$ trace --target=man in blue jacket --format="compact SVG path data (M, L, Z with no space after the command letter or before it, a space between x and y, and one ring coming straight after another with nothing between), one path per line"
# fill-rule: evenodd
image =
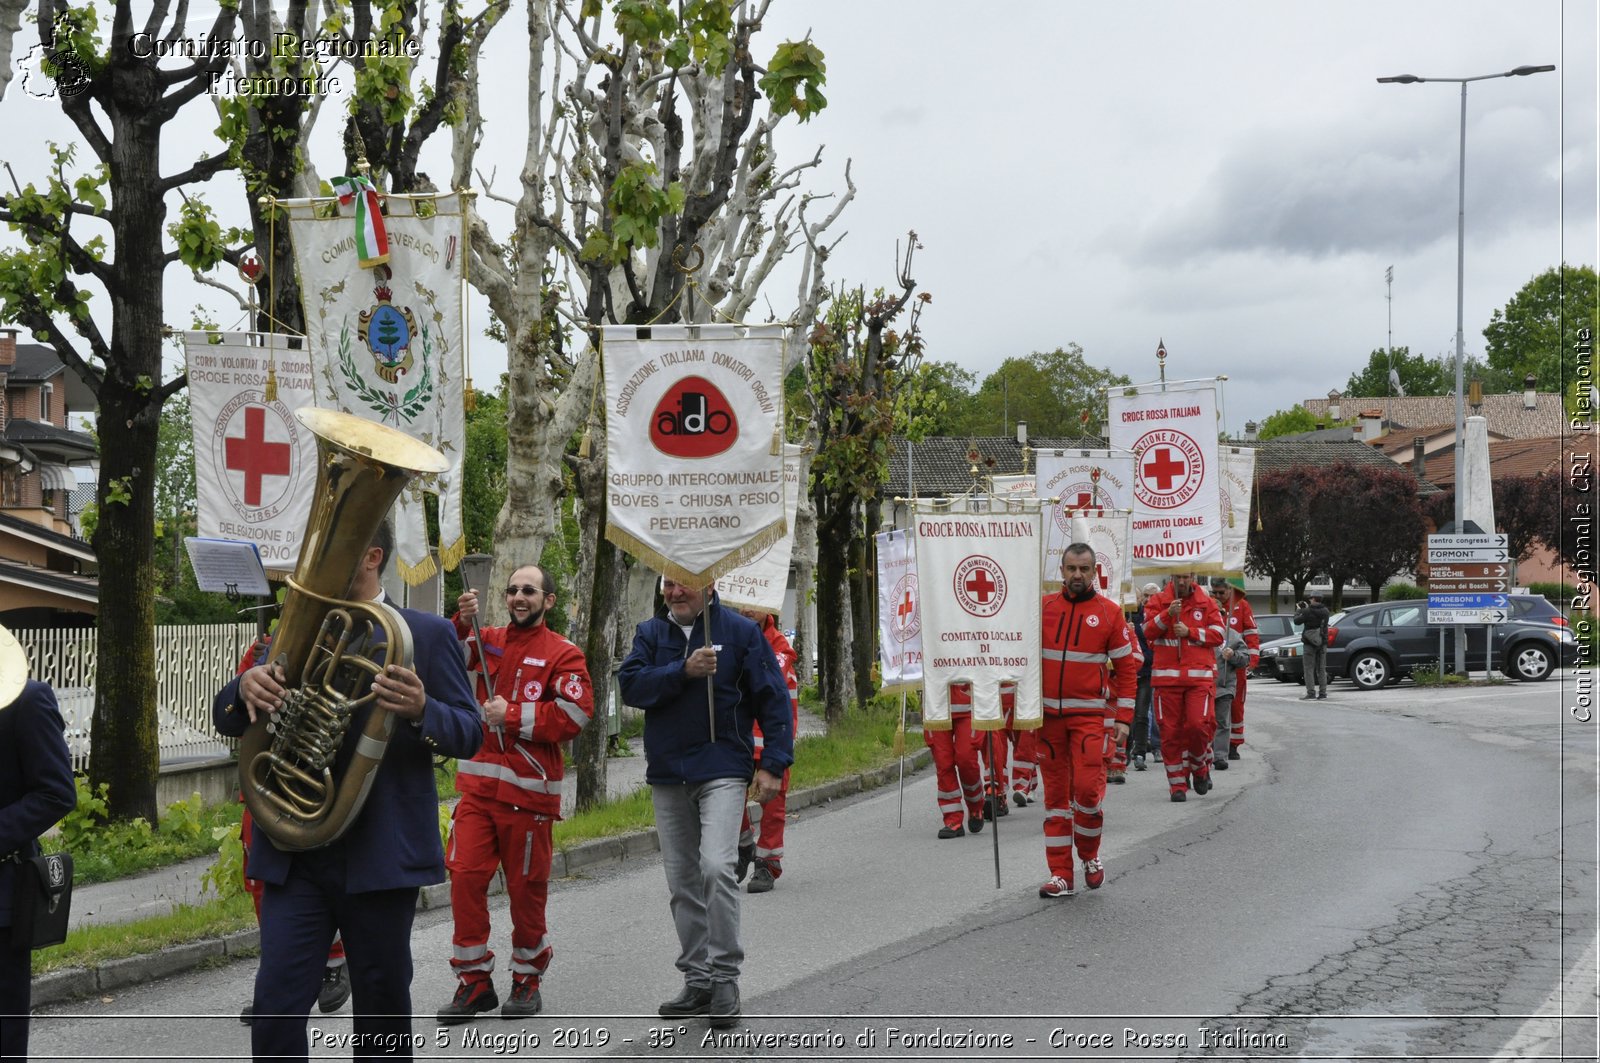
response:
M39 854L37 838L75 807L76 796L63 720L50 686L27 679L19 695L8 705L0 707L0 858L14 852L25 858ZM0 1059L27 1059L31 989L31 954L28 937L13 927L12 901L19 864L8 859L0 859ZM0 636L11 637L0 627Z
M440 616L400 608L412 635L414 670L388 664L374 679L375 705L396 717L383 759L370 780L371 790L356 820L338 840L318 849L288 853L272 843L270 824L258 820L246 874L264 883L260 914L261 954L253 1004L252 1045L256 1059L306 1059L306 1018L320 991L329 942L337 929L344 939L354 1002L354 1058L382 1055L411 1059L411 934L419 886L445 881L433 763L434 753L465 759L474 755L482 742L482 727L453 626ZM237 738L257 716L278 712L287 691L277 662L247 669L219 693L213 705L214 724L220 733ZM351 600L380 600L380 574L393 548L393 530L386 519L367 550L348 593ZM334 765L337 778L359 743L369 708L358 709Z
M660 1005L659 1014L667 1019L707 1014L712 1028L728 1028L741 1020L738 980L743 951L739 938L740 900L735 867L741 819L753 772L756 799L763 803L779 794L784 772L793 762L793 724L787 688L772 649L756 624L720 604L712 588L696 589L670 578L663 580L664 612L638 625L631 651L619 673L623 701L645 712L646 781L651 785L658 836L681 953L676 963L686 982L677 997ZM759 719L765 743L759 768L754 768L752 722Z

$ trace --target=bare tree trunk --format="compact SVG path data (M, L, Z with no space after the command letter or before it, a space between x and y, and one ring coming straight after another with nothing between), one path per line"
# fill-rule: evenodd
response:
M811 601L815 597L817 553L816 512L809 494L803 494L797 512L793 558L795 570L796 636L794 644L798 658L797 670L799 682L803 685L811 683L815 676L814 660L817 643L817 631L812 619ZM803 486L807 480L807 464L803 462L800 479Z
M859 525L854 525L850 549L851 563L854 576L851 582L852 650L853 658L851 662L856 704L864 708L877 691L871 673L876 659L876 601L873 593L874 575L869 536L863 534ZM869 528L874 507L869 504Z
M580 525L583 542L595 544L593 549L585 550L574 589L579 606L574 630L581 636L593 686L596 718L580 734L573 744L577 811L599 806L606 798L607 709L610 697L612 652L616 641L618 607L622 599L626 569L614 545L603 537L606 501L603 432L592 433L601 439L598 456L571 459L581 502Z

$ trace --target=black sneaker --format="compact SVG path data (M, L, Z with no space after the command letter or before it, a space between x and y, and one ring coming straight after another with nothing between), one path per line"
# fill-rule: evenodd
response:
M318 999L318 1008L323 1013L332 1013L342 1007L350 997L351 991L347 964L325 967L322 984Z
M1178 790L1173 790L1170 794L1170 801L1174 803L1182 803L1186 802L1186 791Z
M961 826L952 827L946 826L939 829L937 837L942 840L957 838L965 836L965 831Z
M1327 696L1326 691L1318 693L1317 700L1326 700Z
M775 884L775 878L765 862L758 860L746 891L752 894L757 894L771 891Z
M970 833L977 834L982 832L985 820L982 815L969 815L967 822L967 828Z
M1218 771L1225 771L1229 769L1229 760L1225 757L1216 757L1213 761L1213 770Z
M1026 807L1028 801L1025 793L1021 790L1014 790L1012 793L1012 802L1019 808Z
M476 1015L497 1008L500 1003L491 980L459 982L452 1002L437 1011L436 1018L439 1025L453 1025L468 1022Z
M537 1015L542 1009L542 1002L539 988L532 980L514 980L510 996L501 1009L501 1018L506 1019L527 1018Z
M1241 755L1237 747L1231 747L1227 755L1227 760L1237 760L1241 759Z
M743 882L755 857L755 846L751 845L739 845L736 867L736 882Z
M1192 789L1199 796L1204 796L1212 789L1209 773L1203 775L1199 774L1194 775L1192 781Z
M658 1016L665 1018L679 1018L707 1014L713 995L711 987L697 987L686 984L682 991L674 998L659 1005Z

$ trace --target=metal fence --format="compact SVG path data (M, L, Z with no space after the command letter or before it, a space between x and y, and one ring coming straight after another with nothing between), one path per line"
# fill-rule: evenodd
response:
M241 656L254 637L256 627L250 623L156 627L155 636L159 744L162 763L227 755L231 747L217 736L211 724L211 707L215 694L234 675ZM74 770L87 771L97 659L97 631L92 628L65 629L17 629L13 632L28 655L31 677L54 687L66 724Z

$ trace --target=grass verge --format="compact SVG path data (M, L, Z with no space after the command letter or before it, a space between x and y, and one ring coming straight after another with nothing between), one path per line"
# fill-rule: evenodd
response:
M180 905L167 915L118 924L84 926L71 932L64 944L32 954L34 975L76 967L87 967L180 944L213 938L256 925L250 897L242 892L230 897ZM807 736L798 741L790 788L801 789L877 768L895 760L899 717L898 699L878 697L863 711L849 713L824 736ZM653 805L647 788L556 823L553 833L555 846L563 851L589 840L642 830L653 826ZM218 877L233 882L237 874L225 874Z

